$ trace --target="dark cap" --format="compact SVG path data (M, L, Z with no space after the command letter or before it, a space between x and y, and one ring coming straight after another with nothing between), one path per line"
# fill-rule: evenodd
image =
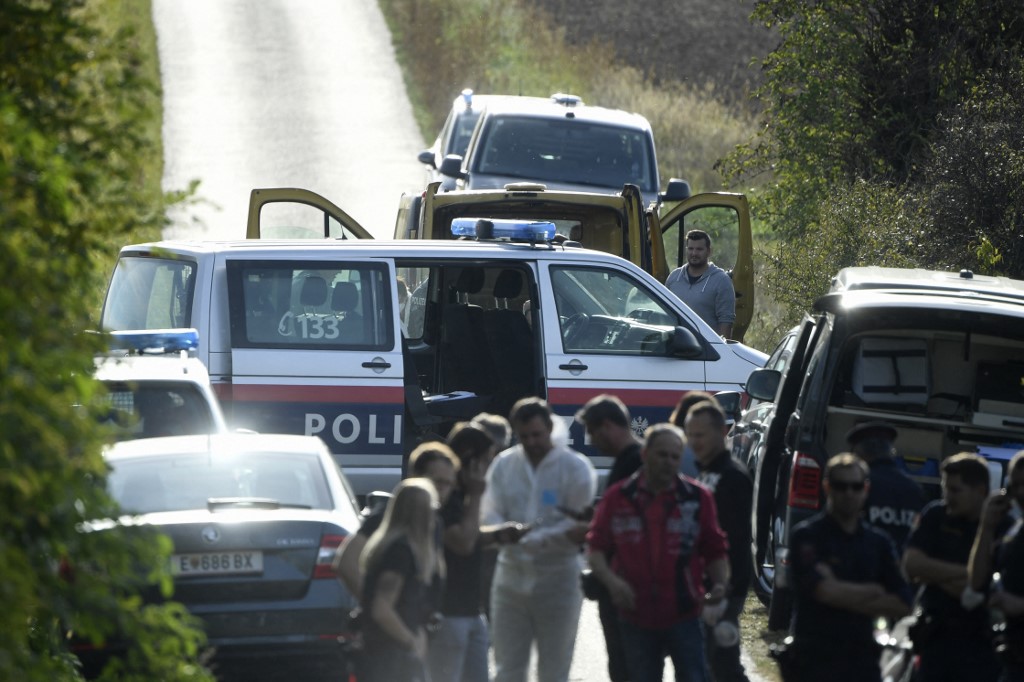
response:
M870 437L882 438L892 441L896 440L898 433L897 429L887 422L879 420L858 423L846 433L846 438L847 442L850 446L854 446L863 440Z

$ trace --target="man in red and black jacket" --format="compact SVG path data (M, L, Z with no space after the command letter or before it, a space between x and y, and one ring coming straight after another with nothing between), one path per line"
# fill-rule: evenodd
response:
M708 680L703 631L699 616L705 603L716 604L724 598L729 581L728 544L719 523L712 493L692 479L677 474L685 438L676 425L658 424L647 430L642 452L643 466L637 473L611 487L601 500L587 535L591 568L608 589L620 614L620 624L627 663L633 682L661 681L664 656L667 651L680 678L698 681ZM710 591L704 591L705 576L713 583Z

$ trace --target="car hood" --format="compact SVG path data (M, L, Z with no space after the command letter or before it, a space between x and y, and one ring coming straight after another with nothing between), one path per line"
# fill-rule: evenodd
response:
M622 191L622 185L616 186L607 186L566 182L510 176L476 173L472 174L470 182L472 189L502 189L509 183L535 182L545 185L547 189L552 190L618 194ZM658 200L658 191L642 190L643 197L645 206Z

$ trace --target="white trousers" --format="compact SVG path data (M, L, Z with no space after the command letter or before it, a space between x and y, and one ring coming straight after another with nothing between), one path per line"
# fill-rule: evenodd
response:
M569 676L583 598L577 564L567 564L554 570L549 566L534 580L516 580L515 572L499 562L491 594L491 630L496 667L495 682L526 682L532 644L537 643L537 682L566 682Z

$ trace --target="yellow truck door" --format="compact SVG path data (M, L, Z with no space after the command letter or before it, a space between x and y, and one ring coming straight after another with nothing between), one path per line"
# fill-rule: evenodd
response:
M297 188L266 188L251 190L246 239L324 239L373 239L372 235L341 208L315 192Z

